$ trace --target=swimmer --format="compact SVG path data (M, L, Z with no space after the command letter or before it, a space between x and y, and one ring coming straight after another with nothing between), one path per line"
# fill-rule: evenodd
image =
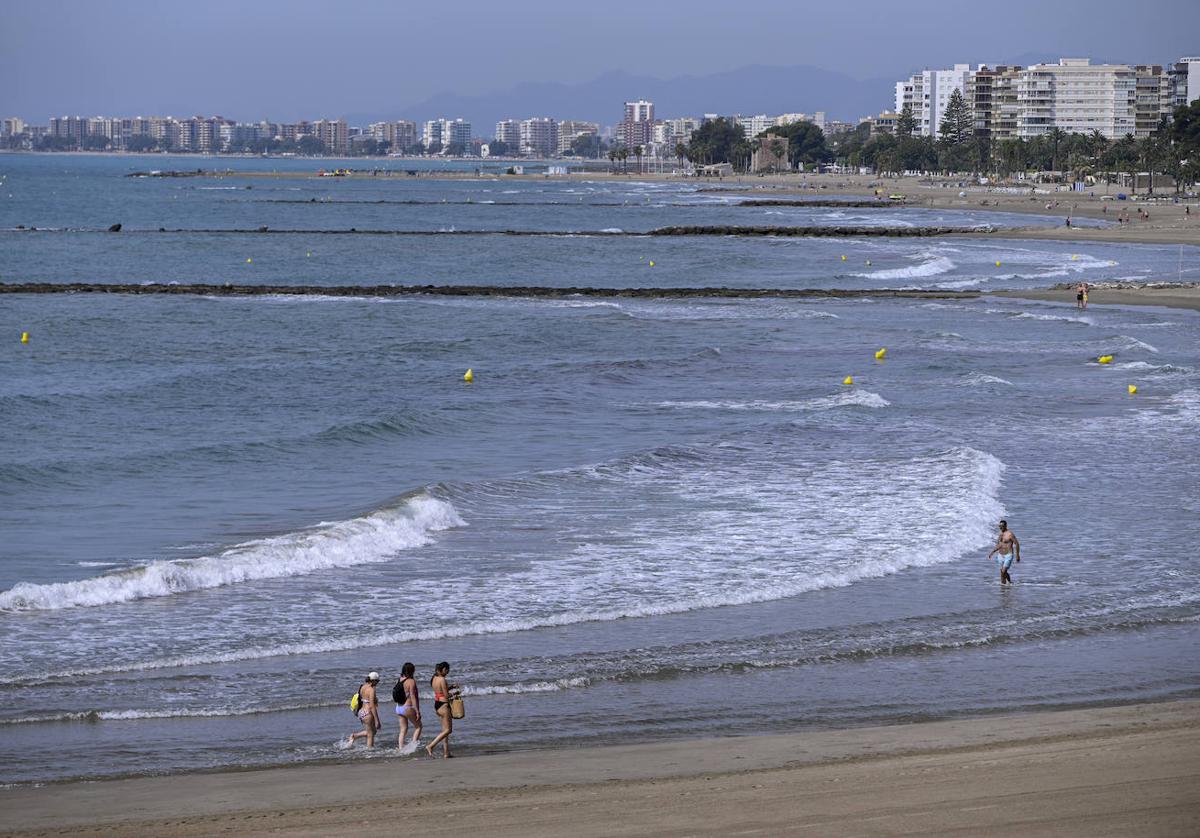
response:
M999 525L999 537L996 545L988 555L990 560L994 555L1000 570L1000 584L1011 584L1012 580L1009 574L1009 570L1014 560L1020 562L1020 544L1014 533L1008 529L1006 520L1000 520Z

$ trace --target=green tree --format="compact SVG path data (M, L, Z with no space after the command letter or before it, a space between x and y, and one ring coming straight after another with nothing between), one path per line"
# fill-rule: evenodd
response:
M296 149L298 153L308 156L322 155L326 153L326 146L318 137L311 135L304 135L297 140L296 145Z
M439 141L435 140L427 145L424 153L431 155L435 155L441 153L444 145Z
M489 149L489 156L496 157L502 157L510 153L510 147L507 142L500 140L493 140L488 143Z
M638 145L633 148L632 152L638 161L638 170L639 174L642 173L642 160L644 152L644 146Z
M960 90L955 89L950 96L938 130L940 138L946 143L953 146L959 146L968 143L973 136L973 116L970 108Z
M158 144L154 138L148 135L141 134L130 136L126 142L126 150L132 152L142 152L151 151L157 148Z
M706 123L692 133L688 143L688 158L695 164L709 164L725 162L733 163L734 148L739 143L745 142L745 134L743 128L727 118L721 117Z
M912 109L911 103L905 103L897 119L896 126L896 135L899 137L912 137L916 130L916 121Z
M445 151L446 155L449 156L461 157L465 155L466 151L466 144L462 142L451 142L446 146Z
M790 167L795 168L802 163L812 165L828 162L833 156L828 147L823 131L814 123L802 121L787 124L769 129L769 133L788 139L788 156Z
M576 137L571 143L571 150L577 155L581 157L593 159L598 158L602 151L603 145L602 141L598 135L593 133L584 133Z

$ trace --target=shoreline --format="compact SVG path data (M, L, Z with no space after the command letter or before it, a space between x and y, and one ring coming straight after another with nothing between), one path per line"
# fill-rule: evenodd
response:
M1188 834L1200 827L1200 700L1188 700L978 717L865 728L483 755L455 760L377 760L58 784L0 790L4 814L0 831L16 834L93 833L200 835L268 829L286 834L348 835L420 816L420 831L438 835L484 828L494 835L724 834L741 828L747 834L803 834L968 831L1021 835Z
M1195 311L1200 311L1200 286L1189 286L1185 287L1168 285L1154 287L1142 285L1137 287L1092 287L1089 293L1089 306L1098 305L1154 306ZM997 290L984 293L991 296L1046 302L1057 302L1075 306L1076 302L1074 288L1055 287L1048 289Z

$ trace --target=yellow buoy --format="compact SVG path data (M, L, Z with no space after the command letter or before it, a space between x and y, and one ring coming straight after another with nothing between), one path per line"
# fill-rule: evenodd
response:
M311 251L307 251L309 252L306 252L306 257L310 257L312 256L312 252Z
M474 378L473 369L469 368L465 373L463 377L463 381L469 383L473 382Z
M852 385L854 382L852 376L846 376L843 381L843 385Z
M841 255L841 261L846 261L846 257L847 258L845 255Z
M652 260L649 261L649 266L652 267L656 266L655 265L655 262Z
M252 263L252 258L247 257L249 258L246 259L246 263Z
M20 339L21 343L25 344L29 342L29 332L22 332Z
M1103 355L1098 357L1098 363L1103 364L1109 364L1113 359L1113 355Z
M1073 254L1071 257L1071 260L1078 260L1078 258L1079 258L1077 254Z
M874 353L875 360L882 360L886 357L887 350L886 348L881 348Z
M996 267L1000 267L1001 266L1001 262L1000 261L996 261L995 264Z
M1136 385L1130 384L1127 388L1129 394L1132 395L1136 394L1138 389Z

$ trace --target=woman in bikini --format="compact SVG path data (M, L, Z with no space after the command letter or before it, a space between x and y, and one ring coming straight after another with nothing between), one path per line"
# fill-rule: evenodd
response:
M441 742L444 758L452 758L449 745L449 738L452 733L453 725L449 703L451 696L458 693L459 686L448 682L446 677L449 673L450 667L446 661L437 664L431 681L431 685L434 695L434 708L441 721L441 731L438 735L425 749L428 756L432 757L434 748Z
M396 703L396 712L399 722L398 749L405 751L404 742L410 721L413 726L413 732L408 751L415 751L420 742L422 727L418 690L415 678L415 668L413 663L407 662L401 667L401 675L393 690L393 698Z

